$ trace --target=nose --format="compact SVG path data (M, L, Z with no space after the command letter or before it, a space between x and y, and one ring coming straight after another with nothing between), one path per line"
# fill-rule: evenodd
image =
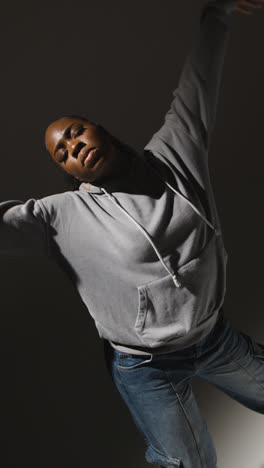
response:
M68 140L67 144L67 148L69 152L73 157L77 158L80 151L85 145L86 147L86 143L79 141L75 139L76 140Z
M78 142L75 141L77 140L69 140L66 142L68 151L72 154Z

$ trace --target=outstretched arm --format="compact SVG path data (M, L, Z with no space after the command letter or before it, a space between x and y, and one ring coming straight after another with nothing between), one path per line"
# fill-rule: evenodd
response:
M173 98L170 109L165 116L165 123L145 148L152 151L156 150L162 152L162 148L159 148L159 137L178 150L189 137L203 151L207 152L214 127L216 114L217 102L229 32L231 19L233 11L239 11L249 15L255 8L259 8L264 4L264 0L249 1L237 0L211 0L202 8L200 23L200 33L195 45L186 60L180 77L179 84L173 93Z
M28 199L25 203L21 201L8 201L0 203L0 256L3 255L11 256L15 255L38 254L49 254L48 247L48 225L45 220L45 213L40 201L34 199Z

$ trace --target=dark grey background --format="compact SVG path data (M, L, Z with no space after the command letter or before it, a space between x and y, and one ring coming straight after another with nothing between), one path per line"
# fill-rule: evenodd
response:
M65 0L52 2L11 2L2 7L1 44L1 200L37 198L66 190L65 181L46 152L44 145L44 130L51 121L63 115L79 113L99 122L122 140L141 150L161 125L172 98L184 60L198 33L200 8L205 2L167 0L99 1L80 0L75 2ZM144 444L122 400L112 384L105 368L102 345L92 320L70 282L57 266L46 260L36 258L0 259L1 287L2 436L1 456L6 459L2 466L36 468L82 468L90 466L124 468L142 468L150 465L144 460ZM263 137L264 67L263 63L264 13L258 12L252 16L234 13L218 108L218 116L210 154L211 175L229 256L228 281L225 309L233 324L260 341L264 341L263 286L264 231L263 214ZM263 435L264 423L262 417L242 407L218 391L195 379L194 388L198 401L211 429L219 457L219 468L264 468L264 452L259 433Z

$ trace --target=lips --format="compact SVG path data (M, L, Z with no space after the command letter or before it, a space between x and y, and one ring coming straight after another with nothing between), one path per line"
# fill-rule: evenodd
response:
M92 167L95 163L100 157L100 155L97 147L91 147L93 148L86 149L81 156L81 162L84 167Z

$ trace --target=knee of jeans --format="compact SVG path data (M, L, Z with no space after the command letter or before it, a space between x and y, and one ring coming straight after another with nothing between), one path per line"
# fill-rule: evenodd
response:
M150 463L154 463L157 464L162 467L173 467L184 468L184 466L182 462L179 458L172 458L163 454L151 446L148 446L145 455L146 460Z

